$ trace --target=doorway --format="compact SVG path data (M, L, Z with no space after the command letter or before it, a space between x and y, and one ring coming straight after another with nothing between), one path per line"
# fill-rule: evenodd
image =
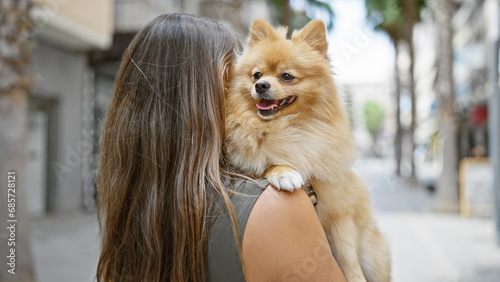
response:
M55 100L48 99L30 96L28 103L28 109L26 139L26 181L28 209L30 216L35 217L40 217L46 214L50 209L51 205L54 201L54 188L49 185L51 181L49 173L49 163L54 157L54 150L51 149L56 141L57 136L54 132L55 128L54 116L57 104Z

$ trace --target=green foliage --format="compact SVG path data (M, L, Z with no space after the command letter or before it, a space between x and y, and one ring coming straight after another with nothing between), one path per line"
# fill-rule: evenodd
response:
M333 10L329 4L323 1L319 0L303 0L306 7L306 11L296 11L291 8L289 0L269 0L275 9L276 15L276 19L279 24L290 27L289 30L299 29L306 25L310 21L314 19L308 15L307 11L318 10L316 11L326 12L328 18L325 22L326 26L329 31L333 29L334 19L335 15Z
M402 33L404 32L404 25L402 9L400 0L366 0L365 5L366 5L367 13L368 20L373 24L375 29L387 32L389 36L393 39L400 38Z
M367 12L367 19L373 24L375 29L386 32L393 41L405 40L404 36L407 31L406 21L408 17L408 15L405 10L413 3L415 5L413 10L415 14L413 15L416 23L421 20L420 13L426 6L426 0L365 0L365 4ZM406 1L406 6L402 1Z
M327 12L328 16L328 20L326 22L327 29L330 31L333 27L334 19L335 15L333 10L330 5L322 1L314 0L307 0L307 5L312 8Z
M365 124L366 127L369 132L373 135L377 133L381 127L384 115L384 111L380 104L376 102L372 101L369 101L365 103L363 110L364 110Z

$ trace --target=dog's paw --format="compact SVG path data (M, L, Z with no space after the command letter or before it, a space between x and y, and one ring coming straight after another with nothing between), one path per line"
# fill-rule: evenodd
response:
M279 166L275 166L268 170L266 177L270 183L272 185L279 190L283 190L292 191L299 189L304 185L304 181L301 175L294 169L288 166L281 165Z

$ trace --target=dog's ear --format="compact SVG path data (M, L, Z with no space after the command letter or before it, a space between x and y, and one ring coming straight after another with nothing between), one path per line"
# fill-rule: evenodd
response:
M249 42L248 41L249 46L251 46L256 43L263 40L272 38L276 38L276 35L272 27L265 21L261 19L256 19L253 23L251 28Z
M307 24L304 28L299 31L294 31L292 35L292 41L303 41L309 44L313 49L317 51L326 58L328 58L327 55L328 44L326 38L326 31L325 24L320 20L314 20Z

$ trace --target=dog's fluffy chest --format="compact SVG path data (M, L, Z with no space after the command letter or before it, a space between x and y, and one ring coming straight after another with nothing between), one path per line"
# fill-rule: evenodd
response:
M300 172L304 179L308 179L312 176L325 180L333 180L335 174L349 166L351 157L349 153L345 151L345 144L340 145L334 135L341 136L341 133L330 124L314 119L305 122L298 116L289 116L271 121L264 121L248 116L228 116L227 125L227 134L226 143L230 160L235 165L260 177L270 165L288 165Z

